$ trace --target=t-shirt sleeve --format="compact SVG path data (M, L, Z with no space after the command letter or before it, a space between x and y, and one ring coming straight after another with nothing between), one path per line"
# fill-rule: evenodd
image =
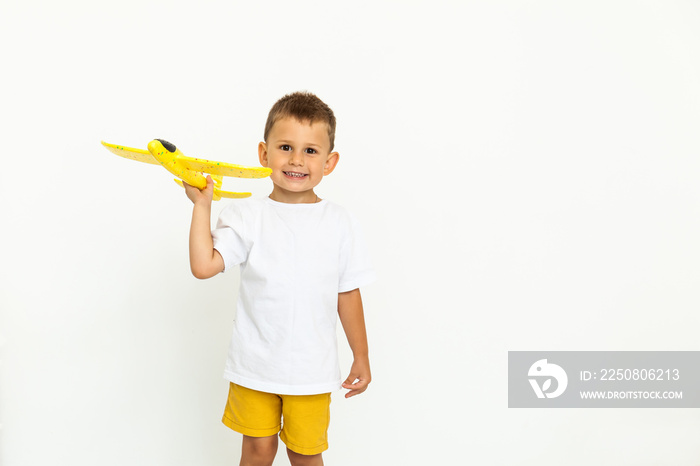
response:
M349 215L347 231L341 246L340 257L339 284L338 293L350 291L362 287L371 283L377 278L371 262L368 250L361 227L357 221L353 216Z
M236 204L231 204L222 210L219 216L216 227L212 232L213 246L221 255L224 261L224 271L229 269L246 261L248 256L249 249L245 240L245 227L241 210Z

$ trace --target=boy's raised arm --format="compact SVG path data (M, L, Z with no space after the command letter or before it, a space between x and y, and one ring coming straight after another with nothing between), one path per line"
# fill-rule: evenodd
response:
M348 292L338 293L338 313L349 344L353 353L354 359L349 376L341 386L350 390L344 397L348 398L357 395L365 391L371 380L366 329L361 296L359 288Z
M210 278L224 270L224 262L220 253L213 248L210 223L211 219L211 206L213 194L213 180L208 175L206 188L202 190L184 183L187 196L194 203L189 242L189 249L191 270L194 276L199 279Z

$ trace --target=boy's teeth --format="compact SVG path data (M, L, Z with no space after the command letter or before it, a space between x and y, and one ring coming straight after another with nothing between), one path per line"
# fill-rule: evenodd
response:
M287 175L295 177L302 177L305 175L303 174L291 172L286 172Z

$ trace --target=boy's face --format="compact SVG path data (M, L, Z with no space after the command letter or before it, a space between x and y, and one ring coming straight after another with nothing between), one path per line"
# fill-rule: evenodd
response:
M294 203L311 203L316 202L317 198L313 190L320 182L324 176L330 174L336 166L339 156L338 152L330 152L330 143L327 124L322 122L315 122L311 124L299 121L294 118L284 118L275 122L268 135L267 142L261 142L258 147L260 163L264 166L272 169L271 179L274 185L273 191L270 197L274 200L281 202Z

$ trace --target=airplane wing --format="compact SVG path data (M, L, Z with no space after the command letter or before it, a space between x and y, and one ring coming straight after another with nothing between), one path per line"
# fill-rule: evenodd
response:
M161 164L146 150L131 148L107 143L103 141L102 145L115 154L126 158L142 162L158 165Z
M248 167L229 163L212 161L183 156L179 156L177 160L185 167L191 170L215 175L242 178L251 178L255 179L262 178L269 176L272 170L266 167Z

